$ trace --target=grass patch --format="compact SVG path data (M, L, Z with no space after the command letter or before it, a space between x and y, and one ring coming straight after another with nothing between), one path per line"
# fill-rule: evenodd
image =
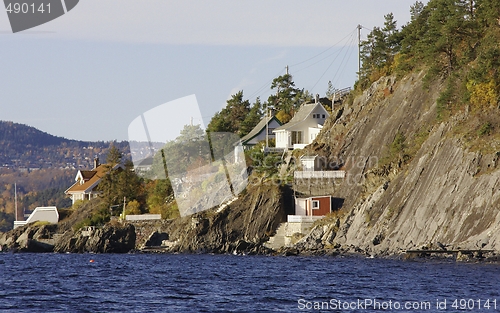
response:
M343 209L340 209L329 213L323 218L314 222L311 228L311 229L315 227L316 226L322 226L329 225L337 223L337 221L343 218L347 212L347 211Z
M480 136L489 135L491 134L493 130L493 125L489 122L485 122L487 123L482 124L477 133L479 137Z

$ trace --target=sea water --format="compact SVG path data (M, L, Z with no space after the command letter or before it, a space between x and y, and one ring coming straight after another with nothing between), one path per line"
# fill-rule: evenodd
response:
M138 254L23 254L1 253L0 258L0 312L394 312L500 312L500 264L467 264L448 261L418 260L409 261L347 257L285 257L263 256Z

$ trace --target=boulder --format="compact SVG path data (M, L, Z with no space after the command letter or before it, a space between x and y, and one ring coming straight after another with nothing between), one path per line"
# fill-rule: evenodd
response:
M103 253L127 253L135 248L135 239L136 241L135 227L131 224L106 224L104 227L97 229L89 235L81 232L82 231L67 231L58 241L55 245L54 250L56 252L63 252L82 253L86 252Z
M15 229L3 234L0 238L0 245L3 251L24 252L52 252L54 247L53 243L51 239L57 229L57 225L36 225L32 223Z

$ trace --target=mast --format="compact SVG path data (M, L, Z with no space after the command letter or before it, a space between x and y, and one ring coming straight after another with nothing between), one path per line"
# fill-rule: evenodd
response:
M14 189L15 193L15 221L19 220L18 219L18 213L17 198L17 183L15 183L15 191Z

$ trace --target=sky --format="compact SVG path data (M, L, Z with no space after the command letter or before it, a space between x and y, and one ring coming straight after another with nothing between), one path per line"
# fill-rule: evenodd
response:
M0 15L0 119L29 125L51 134L71 139L93 141L128 140L128 126L136 118L160 105L186 96L195 95L201 112L195 122L207 124L214 113L224 107L231 95L242 90L245 98L253 103L258 96L265 101L271 92L270 86L273 78L284 74L287 65L297 87L324 96L329 80L337 88L353 87L358 67L357 52L357 24L363 25L360 38L364 39L374 26L383 26L385 14L392 12L400 27L410 20L409 8L416 0L352 1L324 0L252 0L228 1L187 0L181 1L159 0L80 0L77 6L59 18L23 32L12 33L6 11L1 7ZM193 115L181 108L175 113L188 124Z

